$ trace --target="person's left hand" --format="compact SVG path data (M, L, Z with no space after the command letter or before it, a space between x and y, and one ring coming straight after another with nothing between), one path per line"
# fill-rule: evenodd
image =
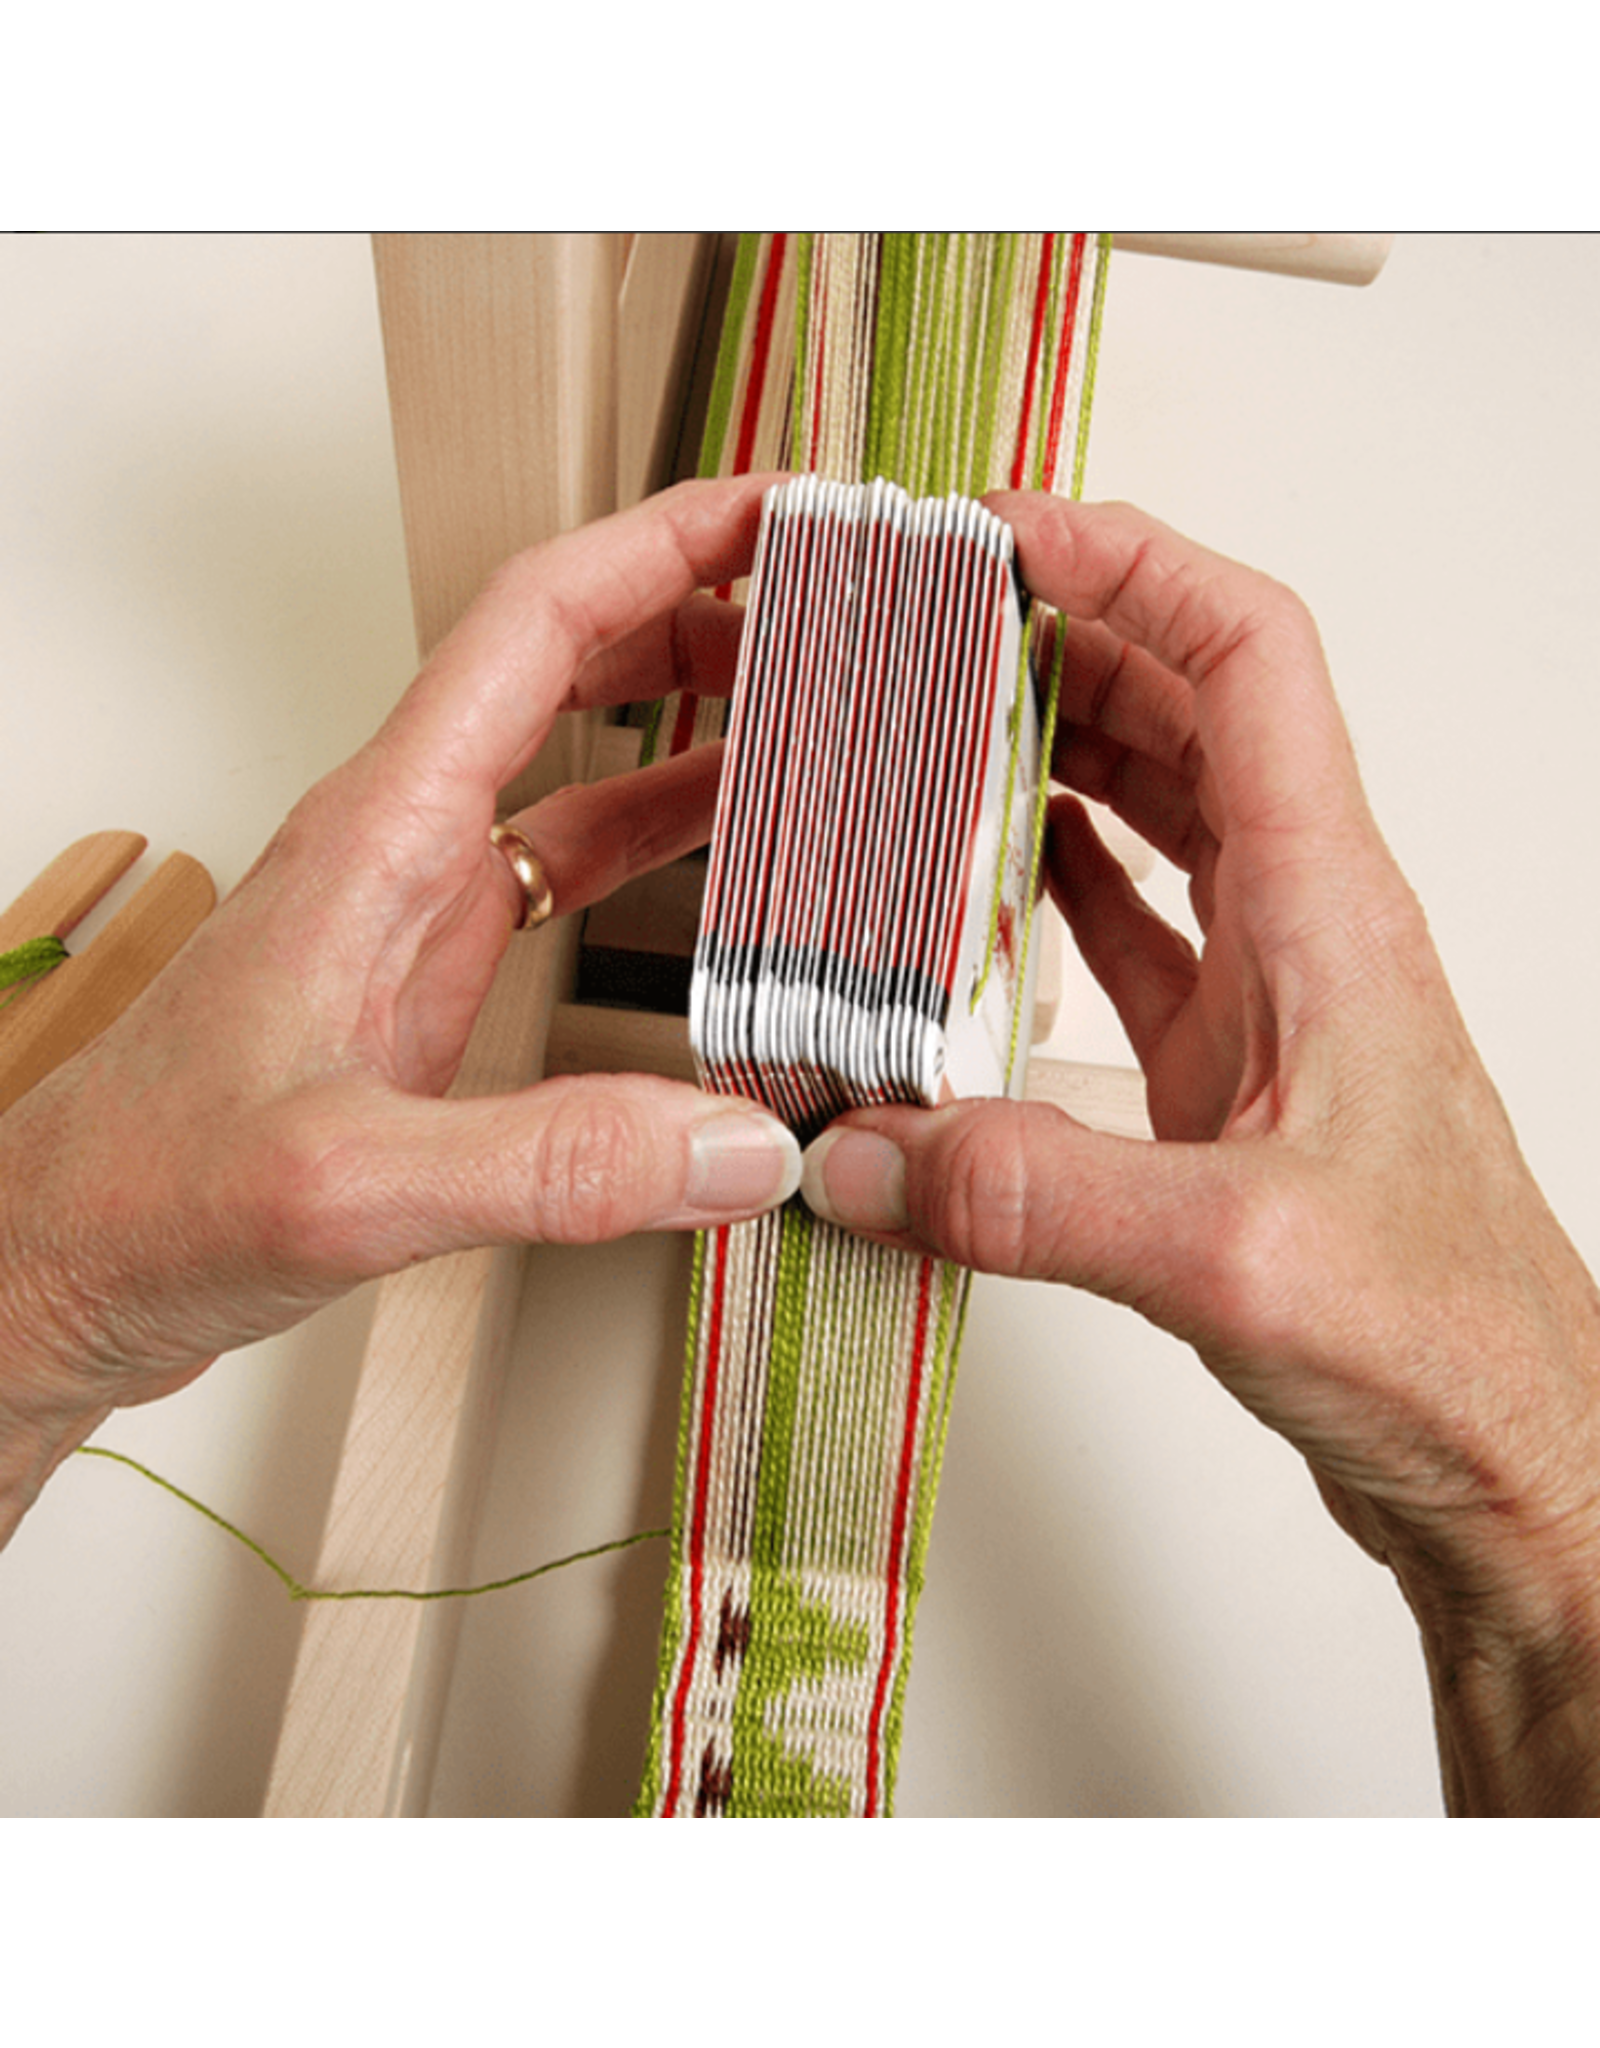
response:
M108 1410L181 1386L218 1352L281 1329L360 1281L442 1252L491 1242L589 1241L750 1216L792 1193L800 1168L793 1137L762 1111L662 1080L612 1075L552 1081L503 1097L442 1102L506 944L522 908L520 888L489 836L498 795L541 748L561 710L659 696L679 686L726 695L733 681L740 613L697 592L743 573L753 549L763 478L683 488L521 555L497 574L365 749L307 794L234 894L119 1025L0 1118L0 1425L53 1413L76 1441ZM536 848L564 913L708 838L721 749L705 749L593 787L563 790L513 820Z

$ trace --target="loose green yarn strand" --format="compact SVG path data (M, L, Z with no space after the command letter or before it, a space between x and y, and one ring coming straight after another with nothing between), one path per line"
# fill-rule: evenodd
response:
M28 982L42 977L69 957L66 947L59 937L47 934L26 941L0 955L0 989L16 989Z
M469 1586L423 1590L387 1588L325 1589L305 1585L253 1538L215 1510L135 1458L101 1445L82 1445L76 1455L107 1460L129 1468L206 1519L257 1557L280 1581L292 1602L396 1600L418 1602L471 1598L525 1584L570 1565L670 1535L668 1528L651 1529L582 1550L506 1577Z

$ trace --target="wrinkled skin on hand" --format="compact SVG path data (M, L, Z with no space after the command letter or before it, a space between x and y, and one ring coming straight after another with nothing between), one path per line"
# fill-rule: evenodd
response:
M1028 587L1068 616L1045 879L1085 958L1117 1008L1145 1073L1155 1145L1090 1132L1046 1104L992 1104L852 1113L811 1148L804 1187L812 1204L851 1227L989 1271L1069 1282L1123 1301L1188 1341L1241 1402L1300 1449L1340 1525L1395 1571L1421 1625L1439 1707L1447 1791L1458 1808L1593 1810L1600 1798L1600 1302L1589 1275L1546 1207L1462 1024L1420 911L1370 816L1312 620L1291 593L1126 509L1005 496L988 501L1013 524ZM1186 872L1204 944L1198 954L1146 906L1071 792L1101 800Z
M700 592L743 573L753 549L762 479L680 488L630 513L533 549L502 568L365 749L304 797L241 885L119 1024L0 1118L0 1530L3 1537L54 1463L114 1407L151 1399L191 1380L216 1353L286 1327L360 1281L439 1253L488 1242L586 1241L752 1215L793 1190L799 1149L765 1114L663 1080L626 1076L557 1080L497 1098L443 1101L503 952L523 908L519 886L489 836L500 792L539 751L561 710L655 697L681 685L724 695L733 682L740 614ZM560 912L574 910L709 837L721 750L709 749L598 786L560 791L516 818L546 867Z

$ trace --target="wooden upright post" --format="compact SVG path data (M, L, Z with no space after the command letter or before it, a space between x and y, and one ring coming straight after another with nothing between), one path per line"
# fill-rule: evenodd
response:
M525 547L612 509L616 498L616 334L627 238L601 235L390 235L375 237L375 257L419 650L426 656L498 563ZM383 1283L336 1479L315 1583L431 1588L458 1581L470 1558L476 1500L524 1255L485 1249L435 1260ZM381 1815L423 1811L427 1799L458 1616L454 1603L383 1602L309 1607L266 1802L269 1814ZM571 940L561 921L511 946L475 1032L455 1092L469 1096L521 1086L539 1076L549 1016L570 975ZM589 730L569 717L505 801L519 805L586 773Z

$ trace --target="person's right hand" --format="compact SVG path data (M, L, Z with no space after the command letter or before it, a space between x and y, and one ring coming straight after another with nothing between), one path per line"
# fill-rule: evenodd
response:
M1054 775L1071 789L1102 800L1187 873L1204 944L1199 956L1143 903L1071 794L1052 800L1046 878L1085 958L1118 1010L1146 1076L1155 1145L1093 1133L1046 1105L985 1102L851 1112L810 1148L804 1188L813 1208L848 1227L983 1270L1071 1282L1129 1304L1189 1341L1243 1403L1302 1450L1332 1511L1360 1543L1394 1568L1422 1626L1447 1740L1446 1776L1458 1805L1600 1807L1600 1296L1536 1188L1456 1009L1419 908L1371 818L1312 620L1290 592L1129 510L1005 495L988 501L1013 525L1028 587L1068 617Z

